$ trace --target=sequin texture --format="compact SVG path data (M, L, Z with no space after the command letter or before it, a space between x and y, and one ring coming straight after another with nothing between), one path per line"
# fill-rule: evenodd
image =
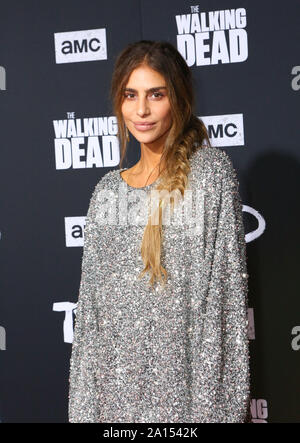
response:
M104 205L99 197L102 190L113 198L117 197L116 208L121 208L119 198L120 185L126 188L129 214L130 210L130 196L137 192L136 188L128 186L120 176L120 169L108 171L98 182L91 197L85 225L82 270L70 364L69 387L69 422L144 423L175 423L246 422L249 413L250 389L248 328L247 314L248 300L248 281L245 237L237 174L229 157L223 149L205 147L192 154L188 188L192 190L202 189L204 193L203 228L201 234L187 235L187 226L163 225L162 262L168 273L168 281L164 289L157 281L153 289L148 286L149 274L139 281L137 276L143 268L140 247L145 224L122 224L119 217L117 224L100 223ZM156 187L154 183L139 190L146 193Z

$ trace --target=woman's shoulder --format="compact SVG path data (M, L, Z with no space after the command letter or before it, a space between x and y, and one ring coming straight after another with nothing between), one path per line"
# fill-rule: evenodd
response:
M100 190L105 188L112 189L118 184L119 172L120 174L120 169L112 169L105 173L99 180L96 184L95 187L95 191Z
M195 170L203 169L204 165L207 169L212 170L217 172L221 171L225 168L227 169L233 166L232 161L226 151L220 148L214 147L205 146L201 148L198 148L192 155L190 159L191 168Z
M117 174L119 174L120 169L113 169L115 170L110 170L102 176L94 186L94 187L91 194L90 201L90 205L98 199L101 192L105 190L106 191L115 189L117 185L117 178L118 178Z
M214 183L221 182L225 179L236 179L237 175L231 159L227 152L221 148L205 146L206 147L199 148L193 153L190 159L191 172L191 176L197 180L207 179L211 179Z

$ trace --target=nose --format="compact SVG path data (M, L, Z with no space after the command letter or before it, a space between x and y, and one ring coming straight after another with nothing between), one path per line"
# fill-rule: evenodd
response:
M140 97L138 101L137 102L137 113L139 116L143 116L149 113L149 109L147 101L145 97Z

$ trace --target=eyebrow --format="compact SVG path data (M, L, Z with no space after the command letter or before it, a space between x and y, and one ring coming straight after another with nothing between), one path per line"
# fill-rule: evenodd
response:
M161 89L168 89L164 86L158 86L160 87L155 87L145 90L145 92L155 92ZM125 91L136 92L137 92L137 90L132 88L125 88Z

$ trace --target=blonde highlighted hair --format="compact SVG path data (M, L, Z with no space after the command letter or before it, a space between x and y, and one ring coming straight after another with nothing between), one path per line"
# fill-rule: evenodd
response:
M111 86L111 97L113 105L113 111L117 118L118 126L118 134L121 150L120 167L121 169L127 150L127 131L121 110L124 97L124 91L132 71L144 64L161 74L165 79L172 115L172 124L166 139L159 166L159 172L161 164L166 165L159 175L159 184L155 189L159 191L164 189L170 192L178 190L183 198L190 170L190 157L198 149L202 149L210 145L209 137L204 123L194 113L195 98L191 71L184 59L174 46L170 43L165 41L156 41L142 40L130 44L119 54L115 62ZM148 271L150 275L149 283L153 286L156 279L165 285L167 278L167 272L161 262L162 240L163 236L162 225L162 213L164 206L164 198L160 192L158 224L152 224L150 216L144 231L141 247L141 254L145 268L140 272L139 279ZM173 207L174 202L171 197Z

